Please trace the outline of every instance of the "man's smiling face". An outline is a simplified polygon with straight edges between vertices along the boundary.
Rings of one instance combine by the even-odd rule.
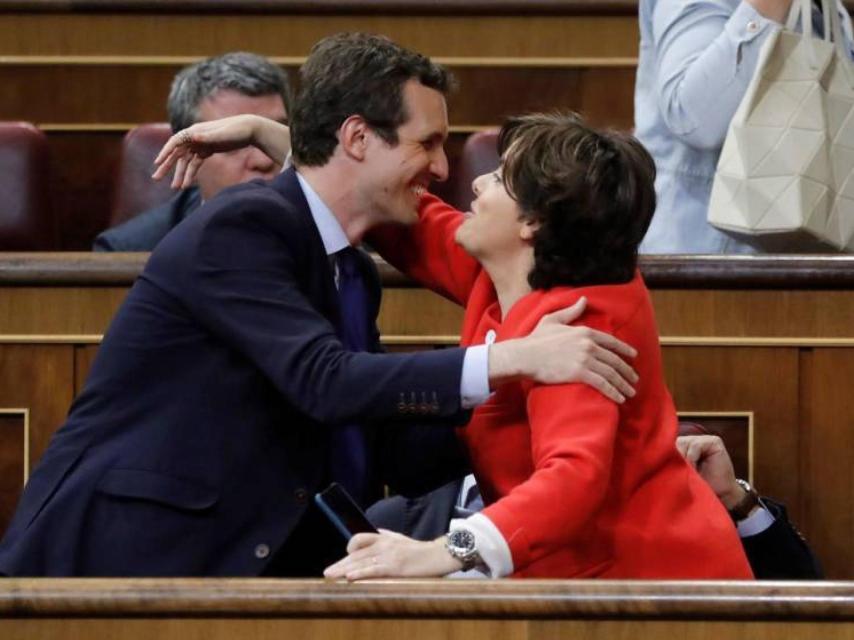
[[[448,134],[447,107],[442,93],[423,85],[416,80],[411,79],[403,85],[403,105],[408,118],[397,130],[398,142],[394,145],[389,144],[373,131],[369,133],[371,139],[365,161],[366,179],[371,195],[372,214],[378,222],[392,222],[411,224],[417,221],[417,210],[421,196],[433,180],[444,181],[448,175],[448,163],[443,146]]]

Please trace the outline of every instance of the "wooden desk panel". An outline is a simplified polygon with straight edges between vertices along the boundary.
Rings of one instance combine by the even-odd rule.
[[[794,622],[711,622],[700,620],[657,621],[643,620],[573,620],[561,621],[393,619],[371,620],[341,618],[319,619],[286,618],[273,620],[252,618],[171,619],[150,618],[90,619],[0,620],[0,634],[9,640],[37,638],[62,638],[66,640],[150,640],[154,638],[161,640],[278,640],[296,638],[303,640],[486,640],[613,640],[661,640],[667,638],[686,640],[818,640],[854,640],[854,625],[848,623]]]
[[[15,580],[0,581],[0,631],[4,638],[61,637],[99,640],[103,638],[206,640],[245,638],[301,638],[322,640],[379,639],[530,640],[578,638],[602,640],[617,638],[707,640],[725,640],[739,638],[854,639],[853,585],[849,583],[735,583],[501,580],[497,581],[395,580],[350,584],[305,580],[234,579],[112,580]]]

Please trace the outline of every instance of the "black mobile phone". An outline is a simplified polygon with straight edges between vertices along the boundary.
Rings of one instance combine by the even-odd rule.
[[[327,489],[315,495],[315,502],[332,523],[348,541],[357,533],[377,533],[378,531],[371,523],[365,514],[343,487],[333,482]]]

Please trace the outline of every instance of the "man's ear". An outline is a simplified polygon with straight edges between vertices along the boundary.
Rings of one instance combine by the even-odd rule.
[[[347,156],[359,161],[364,159],[368,141],[367,138],[370,132],[368,125],[362,116],[358,115],[352,115],[345,120],[339,129],[338,136],[342,150]]]
[[[521,239],[527,242],[532,242],[541,225],[540,225],[539,221],[528,219],[523,219],[522,224],[519,231]]]

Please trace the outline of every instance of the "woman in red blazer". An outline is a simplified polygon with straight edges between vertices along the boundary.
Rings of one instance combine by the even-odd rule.
[[[630,135],[594,131],[573,115],[532,115],[509,121],[498,136],[503,169],[475,179],[472,213],[462,214],[430,195],[424,197],[415,228],[389,230],[370,239],[390,263],[466,309],[461,341],[467,346],[528,335],[545,315],[587,298],[583,324],[615,335],[636,348],[637,394],[619,405],[585,384],[537,385],[522,381],[503,384],[458,433],[467,446],[486,507],[466,521],[452,521],[453,538],[421,543],[394,533],[360,534],[351,540],[348,557],[326,570],[327,577],[439,576],[476,563],[492,576],[638,578],[751,578],[752,574],[730,517],[710,489],[674,448],[678,417],[663,378],[657,330],[649,294],[636,267],[637,249],[655,209],[653,160]]]

